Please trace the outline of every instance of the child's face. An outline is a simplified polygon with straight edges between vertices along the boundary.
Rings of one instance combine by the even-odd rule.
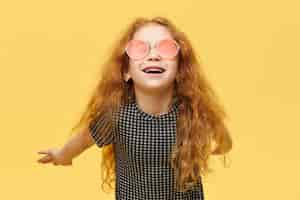
[[[156,43],[164,39],[173,39],[171,34],[166,27],[155,24],[149,24],[142,27],[136,31],[132,39],[135,39],[145,41],[150,43],[151,49],[148,55],[141,59],[137,60],[129,59],[129,69],[127,73],[125,73],[125,82],[131,77],[135,86],[135,87],[144,91],[157,91],[172,88],[174,83],[178,67],[178,54],[173,58],[162,58],[154,47]],[[147,73],[142,70],[148,66],[158,66],[166,70],[162,73]]]

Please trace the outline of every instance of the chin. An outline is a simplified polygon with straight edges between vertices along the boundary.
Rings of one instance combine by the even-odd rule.
[[[149,85],[145,85],[142,87],[146,90],[152,90],[156,91],[155,90],[159,91],[160,90],[164,90],[171,87],[173,85],[159,84],[147,84]]]

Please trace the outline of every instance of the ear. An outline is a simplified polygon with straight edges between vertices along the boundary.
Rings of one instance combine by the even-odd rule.
[[[124,76],[123,77],[126,82],[130,79],[130,77],[129,73],[124,73]]]

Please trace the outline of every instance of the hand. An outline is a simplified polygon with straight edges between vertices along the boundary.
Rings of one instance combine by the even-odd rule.
[[[38,158],[37,162],[45,164],[48,163],[53,163],[53,165],[72,165],[72,160],[67,160],[62,157],[60,149],[52,148],[51,149],[38,151],[39,154],[44,154],[46,155],[39,159]]]

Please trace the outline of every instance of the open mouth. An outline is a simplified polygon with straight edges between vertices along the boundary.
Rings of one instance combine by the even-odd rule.
[[[164,69],[160,67],[155,67],[157,66],[153,67],[151,66],[152,67],[147,67],[142,70],[144,73],[151,74],[160,74],[166,71],[164,70],[166,69]]]

